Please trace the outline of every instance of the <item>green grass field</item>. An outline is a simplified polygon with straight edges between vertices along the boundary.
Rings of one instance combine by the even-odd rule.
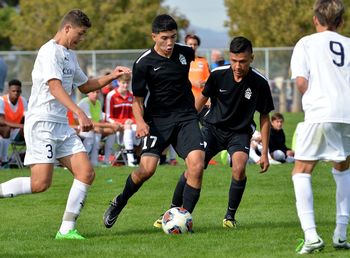
[[[105,229],[102,220],[102,216],[110,200],[121,191],[125,181],[132,169],[125,167],[102,168],[96,169],[97,177],[90,191],[84,208],[78,220],[77,228],[88,239],[83,241],[58,241],[53,239],[59,228],[72,178],[68,171],[56,168],[52,187],[46,193],[0,200],[1,221],[0,226],[0,257],[296,257],[294,250],[299,238],[303,236],[296,213],[293,189],[290,174],[293,165],[272,165],[267,173],[259,175],[259,166],[249,165],[247,169],[248,180],[247,187],[236,218],[239,222],[239,228],[235,230],[222,229],[222,220],[226,210],[228,190],[230,182],[230,168],[221,164],[209,166],[205,173],[201,197],[193,214],[194,227],[195,233],[175,236],[169,236],[152,226],[155,219],[167,209],[178,178],[185,166],[160,166],[156,174],[130,200],[112,229]],[[335,186],[330,170],[330,164],[320,163],[314,175],[313,180],[316,217],[319,232],[327,244],[323,253],[310,256],[325,257],[350,257],[350,252],[333,250],[331,241],[335,220]],[[0,170],[0,182],[19,176],[29,176],[29,170]],[[288,114],[285,119],[295,124],[302,119],[300,114],[294,115]],[[288,124],[286,131],[288,138],[295,128]]]

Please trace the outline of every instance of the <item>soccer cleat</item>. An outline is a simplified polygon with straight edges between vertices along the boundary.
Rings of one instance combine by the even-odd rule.
[[[306,254],[319,252],[323,250],[325,246],[324,243],[324,241],[319,237],[317,241],[312,243],[308,242],[309,241],[304,241],[304,239],[302,239],[296,248],[296,252],[299,254]]]
[[[154,222],[153,226],[156,228],[162,228],[162,219],[164,214],[161,214],[159,218]]]
[[[227,215],[223,220],[223,227],[226,228],[237,228],[237,221],[229,215]]]
[[[104,224],[106,228],[110,228],[113,226],[117,219],[122,209],[120,208],[118,208],[118,204],[116,200],[112,201],[111,200],[109,208],[105,211],[103,218]]]
[[[69,230],[67,234],[62,234],[58,231],[55,237],[56,240],[84,240],[85,238],[79,234],[77,230],[75,229],[73,230]]]
[[[340,238],[336,238],[338,239],[336,241],[333,237],[333,247],[337,249],[350,249],[350,243],[347,242],[345,238],[345,240],[340,240]]]

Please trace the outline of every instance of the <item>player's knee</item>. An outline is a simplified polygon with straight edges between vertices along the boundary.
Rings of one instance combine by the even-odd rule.
[[[95,172],[92,167],[91,168],[88,172],[84,174],[82,179],[80,180],[84,183],[90,185],[92,184],[95,178]]]
[[[135,177],[137,178],[139,182],[143,182],[147,180],[154,175],[155,171],[155,168],[140,166],[134,173]]]
[[[47,180],[32,180],[31,183],[31,189],[32,193],[38,193],[46,191],[51,185],[51,181]]]

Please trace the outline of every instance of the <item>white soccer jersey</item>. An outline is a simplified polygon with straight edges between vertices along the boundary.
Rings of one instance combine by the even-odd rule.
[[[302,98],[302,103],[305,114],[305,121],[313,123],[324,122],[350,123],[350,107],[349,103],[350,99],[350,39],[335,32],[326,31],[306,36],[299,40],[294,49],[291,61],[292,79],[299,77],[303,77],[308,80],[308,88]]]
[[[33,84],[29,101],[26,119],[33,119],[37,121],[48,121],[62,123],[68,123],[66,114],[67,110],[61,103],[52,96],[49,90],[48,83],[49,79],[56,79],[60,80],[65,91],[66,91],[70,96],[74,88],[78,87],[85,83],[88,79],[79,66],[76,56],[74,52],[56,43],[56,41],[52,39],[42,46],[39,51],[36,59],[32,73],[32,78]]]

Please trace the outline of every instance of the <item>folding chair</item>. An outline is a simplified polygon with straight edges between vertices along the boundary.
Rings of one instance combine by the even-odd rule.
[[[112,164],[119,163],[124,163],[124,165],[126,165],[128,164],[127,157],[127,152],[125,149],[122,138],[123,137],[123,133],[117,132],[116,137],[117,137],[116,141],[117,145],[117,149],[115,150],[114,157],[112,163]]]
[[[21,154],[25,153],[26,146],[25,141],[11,141],[12,154],[11,155],[9,159],[9,164],[10,166],[14,164],[18,166],[20,169],[24,168],[24,165],[21,156]]]

